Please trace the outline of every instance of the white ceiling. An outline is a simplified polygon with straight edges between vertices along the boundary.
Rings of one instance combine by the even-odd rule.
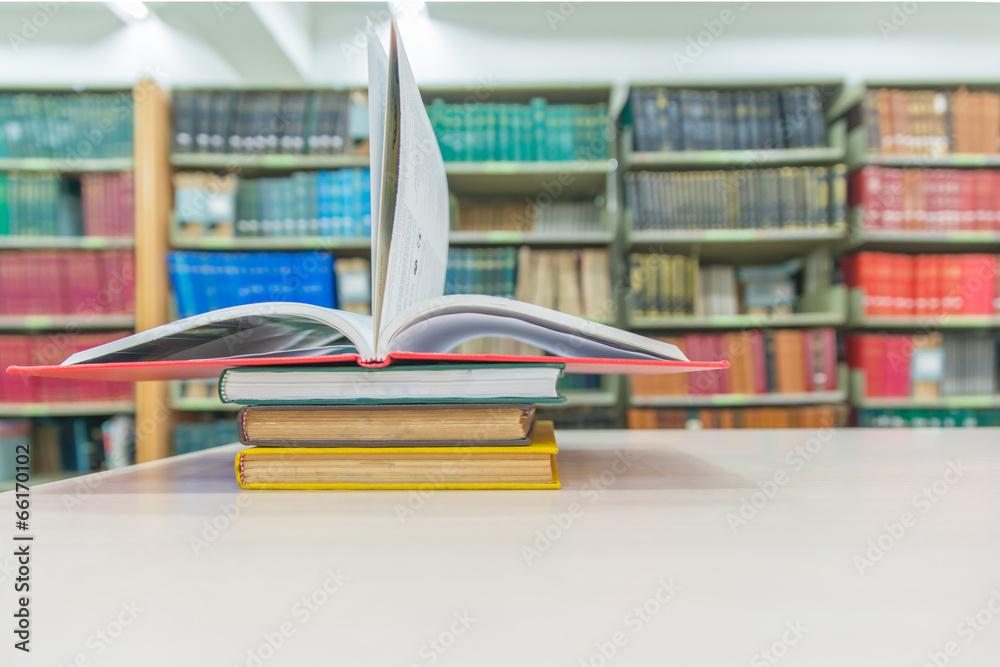
[[[424,83],[469,82],[488,76],[502,81],[663,79],[745,77],[766,78],[806,72],[814,76],[936,78],[982,77],[984,72],[1000,80],[1000,5],[989,3],[684,3],[620,2],[508,3],[430,2],[422,17],[405,10],[400,22],[417,77]],[[355,41],[369,17],[384,26],[388,14],[385,3],[318,3],[148,2],[153,15],[136,23],[121,20],[103,3],[51,3],[58,9],[25,43],[0,46],[0,83],[36,82],[85,83],[127,82],[152,72],[167,85],[202,83],[296,84],[304,82],[361,83],[365,80],[364,55]],[[22,34],[28,21],[37,20],[43,3],[0,3],[2,35]],[[723,11],[733,16],[689,67],[675,60],[708,26],[718,27]]]

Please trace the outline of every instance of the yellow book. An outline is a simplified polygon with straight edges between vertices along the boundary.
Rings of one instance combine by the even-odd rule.
[[[558,451],[552,421],[536,421],[531,443],[525,446],[395,447],[285,448],[257,447],[239,451],[235,461],[235,470],[239,487],[247,489],[554,489],[560,488],[556,457]]]

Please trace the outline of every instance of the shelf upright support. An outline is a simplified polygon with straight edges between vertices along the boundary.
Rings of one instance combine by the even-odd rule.
[[[166,255],[168,247],[168,223],[171,205],[171,190],[169,160],[169,138],[170,134],[169,101],[165,91],[150,79],[142,79],[133,90],[134,109],[135,197],[136,331],[142,331],[168,322],[168,279],[166,267]],[[144,462],[166,457],[171,454],[170,436],[173,417],[170,406],[167,382],[137,382],[136,387],[136,462]]]

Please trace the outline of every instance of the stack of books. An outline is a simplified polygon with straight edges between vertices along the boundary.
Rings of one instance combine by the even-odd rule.
[[[555,386],[563,364],[481,364],[465,365],[404,366],[396,369],[362,369],[354,367],[304,368],[239,368],[225,371],[218,387],[222,401],[244,405],[237,417],[240,442],[252,447],[237,454],[235,465],[239,486],[252,489],[543,488],[560,488],[556,462],[557,449],[552,422],[535,420],[536,403],[564,403]]]

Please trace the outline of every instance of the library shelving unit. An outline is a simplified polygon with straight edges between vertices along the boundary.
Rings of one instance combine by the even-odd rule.
[[[24,95],[25,108],[18,112],[16,103],[6,107],[5,112],[21,124],[35,121],[47,112],[49,104],[78,100],[82,107],[74,113],[95,114],[78,122],[92,124],[100,111],[96,95],[112,107],[105,107],[99,136],[89,132],[69,145],[59,144],[52,132],[69,131],[69,116],[61,116],[66,126],[45,125],[49,138],[36,140],[52,143],[46,157],[5,155],[0,158],[0,170],[5,176],[24,175],[55,175],[64,182],[75,181],[89,174],[131,173],[134,187],[134,207],[128,235],[87,235],[87,229],[59,229],[54,221],[42,218],[38,208],[22,217],[20,224],[27,224],[28,233],[0,236],[0,262],[24,251],[80,251],[123,250],[133,252],[136,285],[135,314],[95,314],[82,311],[78,314],[43,313],[0,315],[0,332],[6,334],[31,334],[37,337],[51,337],[54,342],[75,334],[130,331],[158,324],[144,312],[142,290],[148,290],[163,257],[141,246],[151,231],[143,214],[144,198],[148,196],[148,181],[164,170],[149,151],[144,120],[160,91],[153,81],[144,80],[132,87],[114,86],[21,86],[4,88],[0,94]],[[140,408],[144,393],[140,384],[134,396],[126,400],[92,400],[0,403],[0,418],[18,418],[96,417],[135,414],[139,423],[144,413]],[[125,142],[129,148],[127,156],[109,149],[100,142]],[[80,473],[73,471],[43,473],[43,479],[63,478]],[[28,101],[30,95],[46,96],[47,101]],[[143,440],[143,429],[137,429],[137,439]]]
[[[607,249],[612,276],[617,275],[620,258],[618,227],[617,161],[616,138],[612,136],[607,142],[605,154],[587,154],[581,159],[547,160],[458,160],[446,155],[445,168],[452,200],[452,226],[450,247],[527,247],[542,250],[569,250],[600,248]],[[463,230],[459,204],[515,203],[526,208],[543,208],[550,202],[570,202],[593,201],[601,208],[599,229],[556,231],[515,230]],[[603,105],[610,109],[613,102],[613,90],[611,85],[532,84],[497,86],[487,89],[463,86],[421,88],[424,104],[431,105],[437,100],[447,105],[461,104],[465,113],[476,114],[494,104],[529,104],[533,99],[544,98],[548,105],[572,104]],[[597,411],[602,419],[621,424],[621,383],[617,376],[603,376],[598,389],[565,389],[566,403],[560,406],[547,406],[541,412],[559,425],[587,424],[586,416],[578,423],[572,413]],[[619,323],[620,312],[616,307],[600,319],[611,324]],[[601,131],[613,127],[610,112],[602,121]]]
[[[866,166],[913,169],[996,170],[1000,167],[1000,148],[980,153],[955,152],[952,98],[945,97],[963,88],[970,92],[1000,93],[1000,80],[910,81],[869,81],[846,87],[835,104],[835,116],[847,122],[847,163],[852,173]],[[1000,229],[965,228],[925,229],[903,222],[890,229],[866,227],[866,213],[857,196],[852,196],[856,203],[849,213],[849,232],[847,241],[841,248],[844,252],[873,251],[904,254],[1000,253]],[[939,96],[930,111],[937,114],[946,113],[949,120],[939,129],[948,136],[946,149],[930,154],[883,152],[882,135],[887,129],[878,125],[889,120],[890,127],[919,109],[897,108],[895,116],[885,114],[888,108],[879,109],[878,91],[882,89],[910,92],[923,91]],[[975,315],[957,314],[911,316],[893,315],[866,315],[864,305],[864,291],[859,288],[849,292],[847,329],[854,332],[933,333],[1000,329],[1000,313]],[[1000,407],[1000,396],[866,397],[864,372],[853,368],[850,373],[850,402],[855,409],[915,410],[924,409],[983,409]],[[925,121],[923,132],[930,134]]]
[[[776,169],[788,167],[831,167],[845,163],[847,147],[847,123],[835,105],[844,96],[843,82],[830,80],[737,81],[677,82],[632,82],[619,120],[620,138],[619,182],[622,256],[621,268],[625,266],[631,253],[661,253],[695,257],[709,264],[737,265],[775,263],[794,258],[815,258],[832,270],[832,255],[847,239],[846,223],[835,223],[814,228],[729,228],[720,220],[710,228],[669,227],[674,222],[668,220],[663,228],[636,229],[627,197],[626,175],[637,172],[677,172]],[[825,146],[744,150],[695,150],[637,151],[636,146],[632,90],[650,88],[666,88],[668,97],[673,91],[752,91],[814,85],[820,92],[825,130]],[[766,329],[844,326],[847,319],[848,294],[841,285],[833,284],[831,274],[800,295],[797,312],[787,314],[714,316],[673,315],[658,317],[633,315],[627,289],[621,291],[620,309],[628,329],[647,335],[680,335],[691,332],[718,332]],[[846,404],[847,399],[846,370],[840,368],[838,390],[802,393],[639,396],[629,392],[624,403],[628,407],[736,407]],[[619,284],[629,284],[627,275],[618,275]]]
[[[345,169],[366,169],[370,166],[366,141],[346,141],[343,152],[312,153],[307,145],[298,152],[277,152],[285,149],[272,147],[254,152],[201,152],[193,142],[191,152],[180,151],[174,139],[180,130],[176,117],[178,96],[219,93],[262,95],[284,93],[308,95],[321,92],[344,96],[339,113],[354,106],[357,101],[351,97],[366,94],[363,89],[321,86],[271,87],[242,87],[238,89],[213,86],[173,88],[168,113],[173,123],[165,162],[169,194],[174,175],[186,172],[204,172],[241,179],[263,179],[289,176],[298,172],[334,171]],[[185,234],[177,220],[171,195],[166,215],[169,249],[231,252],[306,251],[329,252],[336,259],[343,257],[369,257],[370,239],[367,235],[360,237],[270,234],[266,235],[244,235],[235,230],[225,235]],[[233,420],[233,413],[241,406],[225,404],[216,396],[216,382],[171,382],[163,397],[174,424],[209,423],[215,419]],[[246,127],[264,125],[260,110],[253,118],[243,119],[233,107],[232,123],[247,123]],[[161,455],[168,455],[174,450],[168,431]],[[283,117],[270,110],[271,115],[284,122]],[[171,305],[171,315],[176,316],[176,305]],[[190,119],[194,125],[201,122],[198,117]]]

